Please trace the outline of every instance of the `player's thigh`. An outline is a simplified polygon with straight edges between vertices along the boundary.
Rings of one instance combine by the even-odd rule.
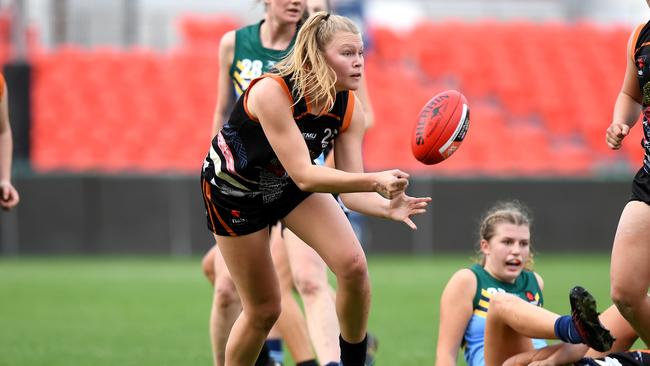
[[[534,349],[531,339],[520,334],[511,327],[500,317],[500,313],[495,309],[493,312],[488,310],[484,336],[485,348],[484,352],[486,365],[500,365],[508,358],[516,354],[530,351]]]
[[[228,308],[240,302],[239,296],[233,281],[218,246],[214,246],[210,252],[214,276],[213,287],[214,285],[214,298],[215,304],[219,307]]]
[[[217,245],[214,245],[204,256],[202,260],[202,268],[205,275],[213,286],[214,290],[215,304],[220,307],[228,307],[234,303],[238,303],[239,299],[234,285],[219,249]]]
[[[306,280],[323,282],[327,282],[327,267],[324,261],[314,249],[289,230],[285,230],[284,237],[289,261],[294,280],[298,283]]]
[[[215,274],[216,278],[223,277],[230,278],[230,274],[226,265],[222,254],[218,244],[211,249],[213,269]]]
[[[646,293],[650,284],[650,249],[650,205],[639,201],[631,201],[625,207],[621,215],[614,242],[611,265],[611,275],[612,285],[629,289],[637,293]]]
[[[298,237],[314,249],[330,268],[336,273],[342,273],[351,268],[365,268],[366,264],[364,253],[347,218],[332,195],[321,193],[314,193],[302,202],[284,218],[285,225]]]
[[[218,236],[217,241],[226,266],[234,282],[244,307],[251,306],[275,304],[279,307],[280,297],[278,283],[270,251],[268,227],[253,233],[236,237]]]
[[[216,275],[214,265],[214,261],[215,251],[217,250],[216,245],[213,245],[203,257],[201,262],[202,266],[202,270],[204,274],[211,284],[214,285]]]
[[[285,235],[288,230],[284,229],[280,223],[272,227],[270,236],[271,250],[273,260],[275,268],[280,284],[282,291],[289,292],[293,290],[293,283],[292,270],[290,266],[287,250],[285,243]]]

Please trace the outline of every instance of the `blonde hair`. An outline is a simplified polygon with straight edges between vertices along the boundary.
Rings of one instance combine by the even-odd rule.
[[[297,96],[296,102],[302,98],[324,103],[325,107],[320,113],[324,113],[333,107],[335,100],[335,85],[337,80],[335,72],[327,63],[324,56],[325,47],[337,32],[350,32],[359,35],[359,31],[351,20],[345,17],[337,15],[332,15],[326,12],[317,12],[309,17],[302,26],[299,31],[293,48],[285,58],[275,65],[278,74],[283,77],[290,75],[293,86],[293,93]]]
[[[490,208],[481,220],[479,231],[479,248],[477,252],[477,262],[483,266],[485,265],[485,257],[480,248],[480,244],[482,240],[489,242],[495,235],[497,226],[504,223],[507,223],[519,226],[526,226],[530,228],[532,223],[532,219],[527,207],[518,201],[514,200],[513,201],[499,202]],[[526,269],[531,270],[534,264],[532,248],[530,254],[525,266]]]

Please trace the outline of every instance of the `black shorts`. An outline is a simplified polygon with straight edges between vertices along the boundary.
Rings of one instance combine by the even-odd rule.
[[[646,203],[650,205],[650,174],[647,173],[643,167],[637,172],[634,178],[632,185],[632,191],[630,201],[641,201]]]
[[[609,366],[607,365],[616,366],[650,366],[650,354],[648,350],[641,351],[633,351],[616,353],[612,353],[603,358],[584,358],[574,364],[577,366]]]
[[[211,185],[202,174],[201,183],[204,204],[206,211],[208,229],[219,236],[238,236],[252,233],[273,225],[283,218],[309,196],[310,192],[303,192],[293,183],[283,188],[283,193],[278,199],[270,203],[263,203],[261,197],[236,197],[223,194],[215,185]]]

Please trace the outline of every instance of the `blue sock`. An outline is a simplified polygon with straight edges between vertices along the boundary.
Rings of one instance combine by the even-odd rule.
[[[561,340],[567,343],[578,344],[583,343],[583,340],[575,326],[572,319],[571,315],[565,315],[558,318],[555,323],[554,330],[555,335]]]
[[[269,351],[269,355],[272,360],[278,363],[284,363],[284,357],[283,352],[282,343],[281,339],[267,339],[265,342]]]

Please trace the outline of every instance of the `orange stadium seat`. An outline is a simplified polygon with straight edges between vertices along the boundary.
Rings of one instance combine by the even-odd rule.
[[[191,46],[199,46],[208,45],[217,46],[222,36],[227,32],[241,27],[241,22],[236,19],[222,15],[214,16],[205,16],[189,15],[182,18],[179,23],[179,30],[184,44]]]
[[[640,125],[635,128],[620,152],[611,152],[604,143],[604,130],[608,125],[625,66],[625,45],[631,29],[622,26],[606,27],[587,22],[577,23],[485,20],[474,22],[451,20],[439,22],[421,22],[409,31],[399,31],[377,26],[371,27],[373,46],[366,59],[366,76],[375,111],[375,126],[367,133],[364,150],[367,168],[372,170],[399,167],[423,174],[446,175],[590,175],[603,164],[620,164],[621,159],[634,167],[640,164]],[[103,48],[87,49],[69,45],[52,50],[40,50],[34,57],[32,148],[34,166],[39,170],[100,171],[195,172],[205,154],[216,97],[218,77],[218,40],[224,33],[241,25],[237,20],[217,17],[185,17],[179,24],[182,42],[179,47],[165,53],[140,48],[126,49]],[[458,152],[442,164],[427,166],[415,161],[410,151],[410,138],[419,110],[432,96],[446,89],[458,89],[466,95],[472,111],[469,135]],[[0,15],[0,61],[4,56],[3,23]]]

